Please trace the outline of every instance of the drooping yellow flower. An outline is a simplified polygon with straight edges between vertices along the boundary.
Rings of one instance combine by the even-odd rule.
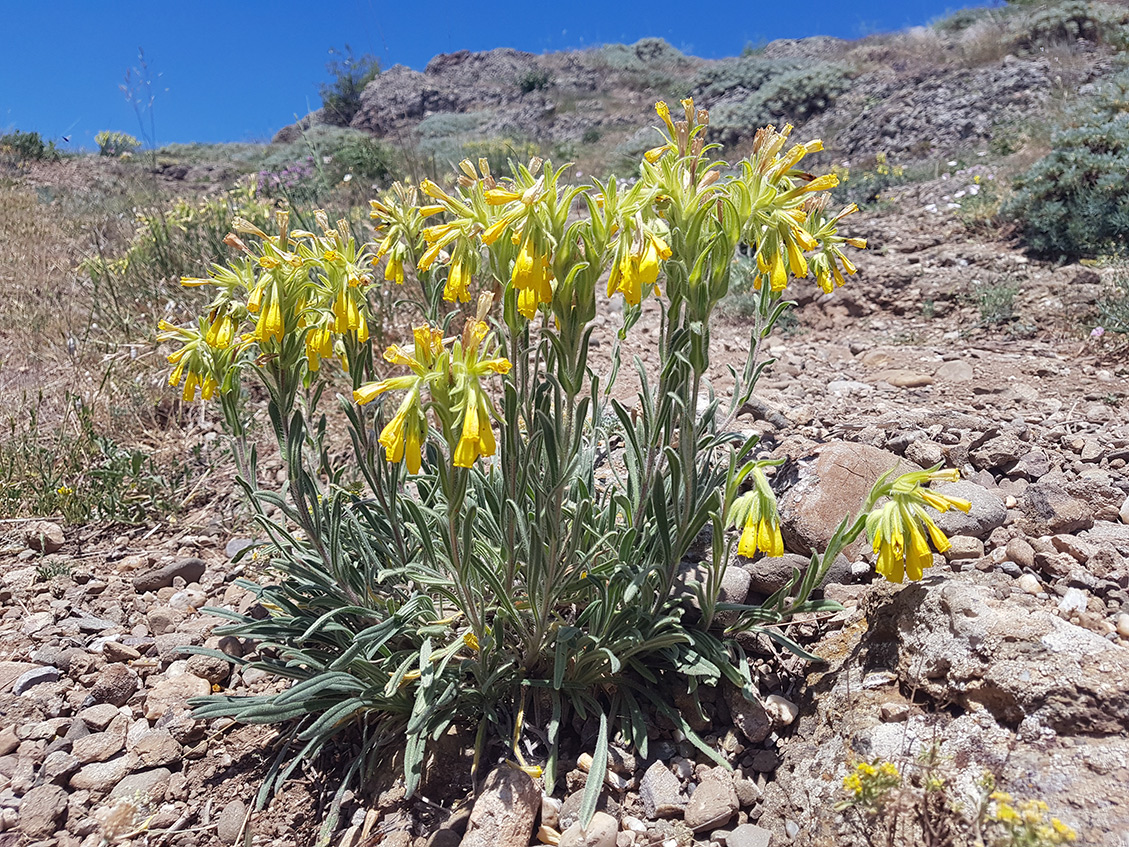
[[[775,497],[764,473],[759,466],[752,471],[753,489],[735,502],[732,508],[731,524],[743,526],[738,545],[738,554],[751,559],[759,552],[771,557],[783,556],[784,549]]]
[[[657,281],[661,262],[672,255],[669,247],[662,238],[650,232],[643,232],[641,244],[637,248],[630,250],[623,255],[609,277],[609,297],[616,292],[622,293],[627,303],[633,306],[639,306],[645,287],[652,287],[658,294]]]
[[[384,279],[399,284],[403,284],[405,278],[403,262],[399,256],[394,255],[390,255],[385,266]]]
[[[333,306],[334,318],[333,330],[339,334],[354,330],[358,330],[361,326],[362,317],[359,309],[353,297],[349,294],[348,290],[343,288],[338,294]]]
[[[901,583],[907,574],[914,581],[922,579],[924,570],[933,564],[933,548],[942,553],[952,545],[924,507],[931,506],[940,511],[956,508],[967,513],[971,507],[969,501],[932,491],[922,486],[933,480],[955,481],[960,475],[955,469],[940,470],[936,469],[907,473],[897,478],[887,489],[888,502],[872,511],[866,518],[867,535],[877,556],[876,571],[892,582]]]
[[[386,460],[391,463],[397,463],[406,459],[407,470],[411,473],[417,473],[421,466],[421,452],[426,433],[426,420],[419,406],[419,394],[414,388],[405,397],[395,415],[382,430],[378,441],[385,449]]]
[[[469,302],[471,298],[469,287],[471,276],[462,261],[453,260],[448,269],[448,274],[443,295],[444,300],[451,302]]]
[[[229,314],[223,314],[215,319],[211,324],[205,338],[206,343],[213,348],[222,349],[230,346],[234,338],[235,322]]]
[[[305,337],[305,346],[308,365],[310,371],[317,372],[320,366],[320,359],[332,357],[333,353],[333,335],[326,326],[318,326],[309,330]]]
[[[538,305],[551,302],[553,293],[552,284],[553,276],[548,257],[537,252],[532,237],[527,237],[522,244],[512,270],[511,281],[514,288],[518,293],[518,308],[522,315],[531,320],[535,317]]]
[[[463,420],[462,432],[453,457],[455,467],[470,468],[480,456],[488,457],[495,453],[496,445],[489,414],[484,395],[476,387],[468,390]]]
[[[271,284],[267,305],[262,311],[256,326],[256,334],[260,344],[270,340],[281,343],[285,330],[282,313],[281,300],[277,284]]]

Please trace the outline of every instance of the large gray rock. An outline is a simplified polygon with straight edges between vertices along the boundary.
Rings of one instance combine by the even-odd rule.
[[[1096,843],[1116,843],[1117,834],[1129,831],[1129,806],[1124,801],[1124,774],[1129,766],[1129,650],[1055,616],[1053,606],[1014,592],[1014,581],[1004,574],[970,571],[898,587],[875,584],[865,605],[866,626],[831,633],[811,649],[828,663],[810,675],[804,714],[793,726],[791,736],[780,745],[781,762],[763,795],[758,826],[771,832],[774,844],[841,844],[843,818],[834,805],[843,798],[842,781],[853,761],[883,760],[909,764],[936,745],[953,798],[975,797],[986,771],[994,774],[1001,788],[1020,798],[1044,800],[1052,813]],[[905,718],[898,722],[883,721],[883,713],[901,704]],[[912,705],[903,695],[913,691]]]
[[[1003,502],[997,494],[973,482],[961,480],[937,486],[935,490],[941,494],[970,501],[971,505],[969,512],[965,513],[958,509],[952,508],[941,514],[932,509],[928,510],[939,528],[948,536],[967,536],[983,540],[987,538],[995,528],[1005,525],[1007,518],[1007,511]]]
[[[860,443],[835,441],[821,445],[815,454],[799,460],[797,480],[794,485],[778,497],[781,525],[786,547],[790,552],[808,554],[814,551],[822,552],[839,522],[848,514],[856,515],[862,507],[873,485],[887,471],[896,468],[896,474],[920,469],[893,453]],[[843,552],[850,559],[857,559],[867,541],[861,537]]]
[[[377,136],[382,137],[408,121],[419,121],[428,113],[456,111],[458,102],[455,94],[446,83],[440,82],[420,72],[402,65],[395,65],[380,74],[367,85],[361,96],[361,108],[351,122],[352,127],[370,132]]]
[[[950,580],[932,588],[900,592],[887,609],[900,631],[899,672],[910,684],[936,697],[944,697],[970,708],[985,706],[1000,722],[1013,725],[1031,717],[1063,734],[1117,734],[1129,725],[1129,652],[1092,632],[1039,609],[1019,609],[963,580]]]
[[[661,818],[678,816],[686,806],[686,799],[682,794],[680,782],[663,761],[656,761],[645,771],[640,784],[639,793],[649,818]]]
[[[462,847],[526,847],[532,835],[534,819],[540,807],[540,791],[526,773],[515,768],[501,766],[490,773],[484,782],[482,790],[472,809]]]

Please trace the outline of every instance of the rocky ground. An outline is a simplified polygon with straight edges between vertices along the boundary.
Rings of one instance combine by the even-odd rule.
[[[923,751],[936,748],[951,795],[969,808],[985,772],[1018,797],[1042,799],[1089,844],[1117,844],[1129,830],[1129,591],[1129,397],[1125,346],[1088,336],[1101,275],[1090,268],[1035,263],[1007,244],[970,238],[949,204],[969,173],[905,189],[883,212],[859,217],[852,228],[872,241],[858,277],[829,297],[800,289],[799,324],[770,338],[766,352],[778,361],[758,390],[759,406],[738,423],[761,432],[764,452],[788,459],[775,478],[788,542],[784,559],[734,560],[725,587],[738,599],[769,595],[891,465],[957,467],[963,478],[944,489],[973,502],[972,511],[941,516],[954,545],[920,583],[897,586],[874,580],[866,551],[856,544],[823,589],[844,611],[793,624],[792,634],[827,661],[811,665],[748,641],[762,699],[751,704],[724,690],[706,694],[694,726],[732,762],[732,770],[705,763],[676,731],[657,726],[649,759],[614,750],[600,811],[585,834],[575,822],[587,759],[581,756],[554,798],[520,772],[503,766],[482,783],[477,799],[460,780],[432,781],[410,802],[388,774],[388,790],[347,797],[335,845],[523,845],[538,839],[569,846],[858,844],[858,821],[833,810],[852,762],[882,758],[911,771]],[[263,811],[253,811],[254,795],[274,753],[271,729],[196,721],[185,707],[189,697],[267,690],[278,682],[183,648],[199,644],[246,657],[255,646],[211,633],[220,620],[200,611],[205,605],[248,611],[256,600],[233,580],[256,569],[256,561],[231,563],[246,541],[199,517],[178,528],[61,527],[48,522],[8,522],[0,592],[0,846],[70,847],[125,843],[187,847],[216,844],[310,845],[328,804],[332,779],[301,775]],[[714,371],[744,359],[748,325],[732,316],[715,332]],[[1013,291],[1009,315],[985,314],[984,291],[1003,286]],[[642,320],[628,351],[645,356],[658,318],[652,310]],[[601,355],[609,350],[615,313],[609,308]]]

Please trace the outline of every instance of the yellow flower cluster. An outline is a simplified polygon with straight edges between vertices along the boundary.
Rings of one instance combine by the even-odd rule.
[[[637,306],[648,293],[660,294],[659,280],[670,261],[683,263],[670,298],[697,301],[681,288],[726,275],[733,251],[740,242],[756,246],[757,267],[774,292],[782,292],[791,277],[812,276],[827,291],[858,270],[843,252],[844,245],[865,249],[865,240],[838,236],[838,222],[858,208],[851,205],[832,217],[825,214],[825,191],[837,184],[834,175],[813,176],[798,167],[807,154],[823,149],[819,140],[783,150],[793,128],[760,130],[740,178],[721,179],[720,163],[707,159],[709,115],[688,99],[682,102],[684,119],[674,120],[666,103],[658,102],[655,108],[665,127],[664,143],[645,153],[640,180],[624,191],[614,180],[585,189],[562,186],[561,173],[535,157],[511,178],[496,180],[485,161],[460,161],[457,188],[449,191],[427,179],[417,189],[399,185],[371,206],[379,241],[373,262],[385,261],[384,280],[404,283],[406,268],[413,265],[422,285],[431,285],[430,275],[445,268],[444,300],[469,303],[477,274],[488,273],[504,285],[503,298],[528,321],[547,307],[560,325],[570,319],[570,310],[588,302],[588,286],[606,270],[608,297],[621,293],[629,306]],[[683,247],[692,253],[680,255],[670,237],[674,226],[686,227],[698,241]],[[575,221],[575,200],[584,198],[590,217]],[[719,284],[707,299],[712,303],[725,294]]]
[[[384,427],[379,437],[387,461],[394,463],[405,461],[409,473],[419,472],[427,433],[425,399],[434,410],[440,431],[448,443],[454,467],[470,468],[479,457],[494,455],[496,446],[491,419],[497,415],[481,381],[490,374],[506,374],[512,366],[507,359],[496,355],[494,335],[483,319],[491,301],[487,295],[480,306],[479,317],[468,322],[462,336],[448,347],[441,331],[426,324],[414,328],[414,347],[411,354],[394,344],[385,351],[384,358],[393,364],[409,368],[412,373],[362,385],[352,393],[356,402],[365,405],[390,389],[406,391],[395,415]]]
[[[870,805],[880,804],[890,790],[901,784],[901,775],[896,765],[887,761],[877,763],[860,762],[843,780],[843,788],[851,797],[849,802]]]
[[[289,229],[288,212],[277,213],[278,234],[272,236],[239,217],[224,242],[244,255],[228,267],[214,266],[208,278],[183,278],[184,286],[212,286],[218,292],[198,324],[179,328],[161,320],[159,340],[179,342],[181,346],[167,358],[174,366],[169,383],[176,386],[184,379],[183,397],[190,401],[199,387],[203,399],[211,399],[217,389],[228,391],[234,383],[232,376],[243,360],[242,354],[253,345],[280,367],[291,368],[303,359],[309,372],[318,372],[322,359],[337,356],[347,368],[344,340],[365,344],[369,335],[365,290],[373,280],[363,266],[369,263],[367,251],[358,248],[345,220],[331,227],[324,211],[314,214],[323,234]],[[249,242],[241,236],[255,236]],[[241,331],[249,323],[250,332]]]
[[[752,470],[754,484],[752,490],[738,498],[733,505],[730,520],[732,524],[742,526],[738,547],[738,554],[752,559],[758,552],[771,557],[781,556],[784,550],[776,501],[766,476],[760,466]]]
[[[967,513],[971,507],[969,501],[935,492],[923,486],[932,481],[954,481],[960,477],[956,469],[941,470],[935,469],[904,474],[890,484],[880,481],[878,488],[889,497],[888,502],[870,512],[866,520],[867,535],[877,556],[877,571],[891,582],[901,583],[907,573],[911,580],[921,580],[924,569],[933,565],[931,543],[937,551],[942,553],[952,545],[926,510],[927,505],[940,512],[955,508]]]
[[[1056,817],[1047,818],[1048,807],[1045,802],[1038,800],[1026,800],[1016,803],[1010,794],[1000,791],[991,793],[992,806],[988,818],[1004,827],[1012,837],[1011,843],[1045,847],[1071,843],[1077,840],[1077,832]]]

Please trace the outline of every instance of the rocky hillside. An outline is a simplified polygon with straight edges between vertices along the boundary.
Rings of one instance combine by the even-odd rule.
[[[907,162],[994,145],[1013,148],[1017,134],[1030,133],[1067,93],[1083,92],[1119,67],[1115,57],[1126,37],[1129,13],[1114,4],[1069,2],[1040,6],[1016,6],[995,10],[968,10],[928,27],[850,42],[828,37],[774,41],[737,57],[711,61],[684,54],[660,39],[644,39],[634,44],[538,55],[506,48],[476,53],[464,51],[436,56],[422,72],[397,65],[378,75],[365,89],[351,126],[440,162],[498,146],[531,143],[567,159],[612,164],[654,144],[649,107],[656,100],[689,97],[710,110],[715,140],[739,145],[764,123],[793,122],[806,137],[821,136],[834,157],[854,160],[884,152]],[[283,128],[275,140],[294,140],[300,126]],[[325,121],[325,114],[316,111],[302,123],[307,127]]]

